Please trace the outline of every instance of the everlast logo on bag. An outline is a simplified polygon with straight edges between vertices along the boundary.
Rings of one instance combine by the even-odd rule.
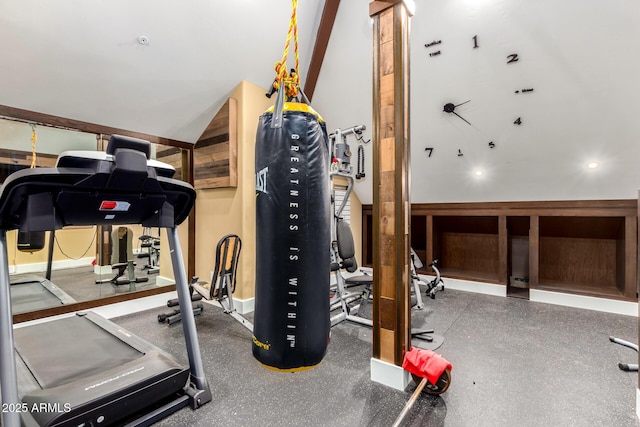
[[[266,194],[268,193],[267,188],[267,179],[268,167],[266,167],[256,173],[256,191],[262,192]]]

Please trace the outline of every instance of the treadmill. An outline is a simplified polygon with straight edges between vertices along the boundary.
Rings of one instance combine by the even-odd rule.
[[[186,406],[196,409],[211,400],[211,393],[204,373],[183,260],[176,227],[186,219],[195,201],[195,190],[188,184],[172,178],[175,170],[169,165],[150,159],[151,146],[148,141],[113,135],[105,152],[66,152],[61,154],[54,168],[25,169],[10,175],[0,190],[0,393],[2,400],[2,425],[6,427],[29,426],[66,426],[149,425]],[[189,364],[182,366],[169,354],[94,313],[84,313],[13,330],[12,320],[6,230],[35,231],[53,230],[72,225],[117,225],[140,224],[144,226],[166,228],[180,307],[183,313],[183,329]]]

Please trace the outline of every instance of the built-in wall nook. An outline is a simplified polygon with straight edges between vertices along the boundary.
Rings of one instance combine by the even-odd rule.
[[[583,201],[414,204],[411,210],[411,245],[422,260],[428,260],[419,273],[430,274],[427,263],[438,258],[441,273],[445,277],[506,286],[506,296],[528,298],[531,289],[628,301],[636,301],[637,200],[596,200]],[[372,252],[370,233],[372,221],[372,208],[363,204],[363,258],[366,264],[371,264]]]

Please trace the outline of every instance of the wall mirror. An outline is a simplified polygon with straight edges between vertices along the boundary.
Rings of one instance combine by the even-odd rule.
[[[160,230],[133,224],[104,227],[67,227],[54,232],[38,233],[19,233],[16,229],[7,233],[7,240],[12,308],[15,322],[34,319],[160,293],[172,290],[172,282],[162,277],[160,270],[160,253],[166,236]],[[0,119],[0,183],[17,170],[32,167],[53,167],[60,152],[75,150],[93,151],[106,149],[109,134],[82,131],[41,122],[31,122],[24,118],[15,118],[2,115]],[[174,165],[177,179],[189,178],[181,171],[189,169],[187,164],[184,168],[182,162],[189,159],[189,148],[152,143],[152,158]],[[171,265],[162,271],[172,278]],[[114,129],[112,133],[128,134]]]

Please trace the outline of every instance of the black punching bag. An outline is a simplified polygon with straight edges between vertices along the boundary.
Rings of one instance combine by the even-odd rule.
[[[328,139],[325,124],[317,113],[304,103],[284,103],[284,109],[279,101],[260,117],[257,131],[255,169],[256,173],[256,286],[253,339],[253,355],[262,365],[276,370],[295,371],[310,368],[320,363],[326,352],[330,334],[329,290],[330,282],[330,199],[328,174],[329,162]]]

